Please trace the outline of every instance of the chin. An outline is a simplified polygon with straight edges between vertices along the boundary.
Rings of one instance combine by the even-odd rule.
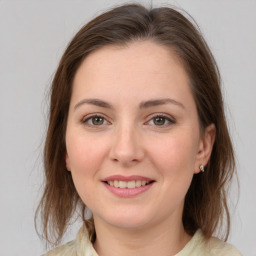
[[[127,210],[129,211],[116,211],[115,212],[111,214],[111,213],[104,216],[100,216],[101,221],[105,222],[114,227],[122,229],[139,229],[145,227],[149,223],[151,218],[145,214],[136,212],[131,212],[131,210]],[[97,217],[95,215],[93,220],[97,221]],[[118,212],[118,216],[116,213]]]

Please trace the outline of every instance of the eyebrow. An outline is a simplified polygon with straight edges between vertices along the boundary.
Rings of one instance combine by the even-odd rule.
[[[166,99],[156,99],[147,101],[140,103],[139,108],[147,108],[155,106],[164,105],[170,103],[180,107],[184,109],[185,109],[184,105],[181,103],[173,99],[169,98],[164,98]]]
[[[139,104],[139,108],[142,109],[156,106],[163,105],[170,103],[185,109],[184,105],[181,103],[173,99],[169,98],[164,98],[166,99],[155,99],[146,101]],[[88,104],[93,105],[104,108],[113,109],[114,107],[110,104],[102,100],[98,99],[84,99],[80,101],[74,106],[74,110],[78,108],[80,106],[84,104]]]
[[[101,107],[106,108],[112,109],[113,107],[112,105],[104,101],[97,99],[84,99],[80,101],[74,106],[74,110],[78,108],[80,106],[84,104],[89,104]]]

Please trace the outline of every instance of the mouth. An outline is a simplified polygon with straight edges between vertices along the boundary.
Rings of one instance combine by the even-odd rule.
[[[105,181],[103,182],[112,187],[126,189],[133,189],[141,187],[146,186],[153,183],[154,182],[153,180],[149,181],[143,180],[132,180],[128,181],[120,180],[108,180],[110,181]]]
[[[156,181],[151,179],[150,178],[136,175],[129,176],[117,175],[112,175],[102,180],[103,183],[108,190],[116,196],[123,198],[129,198],[137,196],[144,193],[149,190]]]

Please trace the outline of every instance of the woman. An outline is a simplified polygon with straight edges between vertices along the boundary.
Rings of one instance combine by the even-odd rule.
[[[158,8],[148,10],[141,5],[123,5],[99,16],[90,22],[77,33],[67,48],[61,60],[52,84],[49,124],[44,153],[46,183],[44,192],[40,205],[44,236],[49,241],[58,244],[63,236],[71,218],[79,208],[84,224],[74,241],[51,251],[44,255],[177,255],[242,255],[232,246],[212,236],[226,222],[224,241],[229,235],[230,221],[226,193],[226,188],[233,175],[235,166],[232,146],[226,124],[220,87],[220,78],[214,58],[201,35],[192,23],[180,13],[170,8]],[[91,210],[93,216],[88,219],[84,215],[87,208]]]

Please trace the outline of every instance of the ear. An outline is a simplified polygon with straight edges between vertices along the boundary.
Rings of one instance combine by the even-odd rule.
[[[206,166],[210,158],[211,154],[215,139],[216,133],[216,129],[214,124],[210,124],[205,130],[201,137],[198,149],[198,151],[195,163],[194,169],[194,173],[199,173],[200,171],[199,165],[200,166],[201,165]]]
[[[65,159],[66,165],[66,169],[69,171],[71,171],[70,165],[69,158],[68,154],[66,152]]]

